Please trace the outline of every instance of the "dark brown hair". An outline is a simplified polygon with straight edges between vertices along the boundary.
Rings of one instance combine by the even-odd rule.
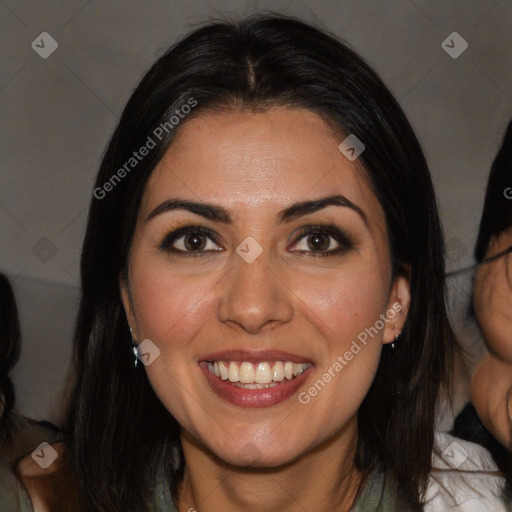
[[[475,258],[480,264],[484,258],[491,238],[499,234],[512,226],[512,120],[509,123],[499,150],[492,164],[488,180],[484,205],[475,250]]]
[[[334,36],[293,18],[264,13],[235,21],[213,21],[190,33],[169,49],[149,70],[127,103],[101,164],[90,209],[81,262],[82,298],[76,326],[75,343],[76,382],[68,422],[75,462],[88,510],[115,511],[148,507],[156,478],[163,473],[161,482],[175,493],[185,465],[179,437],[180,427],[156,397],[143,368],[134,369],[128,327],[121,301],[117,277],[126,270],[137,213],[146,182],[182,124],[208,109],[265,110],[272,106],[303,108],[316,112],[343,134],[355,134],[367,147],[359,158],[369,183],[385,211],[393,273],[404,272],[404,265],[410,265],[411,304],[397,355],[384,350],[375,380],[359,410],[359,435],[356,456],[357,467],[366,474],[380,464],[395,474],[403,491],[412,503],[419,503],[431,469],[436,403],[442,384],[447,382],[456,341],[448,322],[445,307],[443,239],[431,177],[419,143],[400,106],[375,72],[353,51]],[[104,186],[156,129],[170,120],[192,98],[198,103],[191,113],[161,139],[151,153],[104,195]]]
[[[18,360],[20,352],[21,336],[18,312],[15,297],[10,283],[8,279],[4,274],[0,274],[0,390],[0,444],[10,438],[13,433],[13,425],[11,419],[11,412],[13,408],[15,399],[15,392],[9,373],[15,365]]]

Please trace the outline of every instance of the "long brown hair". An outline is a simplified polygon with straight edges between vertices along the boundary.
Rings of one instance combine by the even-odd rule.
[[[367,178],[385,213],[394,274],[410,266],[411,303],[397,356],[384,350],[375,380],[359,410],[359,435],[356,456],[357,467],[366,474],[380,464],[395,475],[410,502],[419,504],[431,469],[436,403],[442,384],[448,382],[456,342],[446,316],[445,301],[443,238],[431,179],[422,149],[401,108],[379,77],[355,52],[332,35],[292,18],[266,13],[235,21],[213,21],[187,35],[172,47],[150,68],[129,100],[101,163],[91,204],[81,260],[82,298],[75,331],[76,384],[68,418],[74,459],[88,510],[115,511],[148,508],[156,479],[175,494],[185,465],[179,438],[180,426],[156,397],[143,368],[134,369],[127,322],[122,307],[118,283],[119,274],[126,271],[135,221],[146,181],[182,125],[206,109],[265,109],[275,105],[306,108],[319,114],[342,134],[355,134],[367,147],[360,157]],[[137,149],[141,147],[158,126],[171,122],[173,115],[193,97],[198,105],[176,128],[162,135],[149,155],[120,180],[112,179]]]

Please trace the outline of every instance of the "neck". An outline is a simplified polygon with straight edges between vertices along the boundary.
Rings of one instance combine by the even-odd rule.
[[[357,418],[353,418],[345,428],[327,441],[293,461],[279,467],[243,468],[227,464],[189,437],[186,433],[182,435],[182,444],[185,456],[186,466],[184,478],[180,486],[178,500],[178,512],[187,512],[191,511],[210,512],[221,510],[225,512],[238,512],[242,510],[249,512],[301,512],[305,510],[347,512],[352,508],[362,479],[361,475],[354,466],[354,459],[357,442]]]

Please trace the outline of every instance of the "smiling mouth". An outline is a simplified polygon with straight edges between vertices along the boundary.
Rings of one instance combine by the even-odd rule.
[[[289,361],[261,362],[256,363],[244,361],[237,361],[217,360],[215,361],[206,361],[210,373],[222,380],[227,381],[236,387],[244,389],[265,389],[277,386],[284,381],[289,381],[294,379],[300,375],[312,365],[311,363],[294,363]]]

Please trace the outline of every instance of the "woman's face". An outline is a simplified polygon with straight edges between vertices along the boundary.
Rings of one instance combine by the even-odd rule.
[[[135,339],[161,351],[145,369],[158,397],[196,444],[232,464],[274,466],[294,460],[324,442],[356,427],[356,413],[375,376],[383,343],[391,342],[403,327],[409,299],[408,282],[402,277],[392,280],[386,225],[382,208],[357,169],[357,161],[350,162],[338,149],[340,142],[317,115],[307,110],[274,108],[264,113],[203,113],[182,126],[173,143],[149,179],[142,201],[130,255],[128,283],[121,282],[123,301]]]
[[[480,417],[486,426],[502,444],[512,450],[512,404],[509,398],[512,394],[512,252],[496,260],[480,265],[475,277],[474,288],[474,311],[488,349],[472,377],[471,396]],[[491,257],[512,246],[512,226],[497,236],[491,238],[485,258]]]
[[[500,358],[512,364],[512,252],[497,259],[479,266],[475,276],[474,287],[474,311],[479,325],[490,350]],[[491,238],[486,252],[485,259],[496,255],[512,246],[512,226],[498,235]]]

